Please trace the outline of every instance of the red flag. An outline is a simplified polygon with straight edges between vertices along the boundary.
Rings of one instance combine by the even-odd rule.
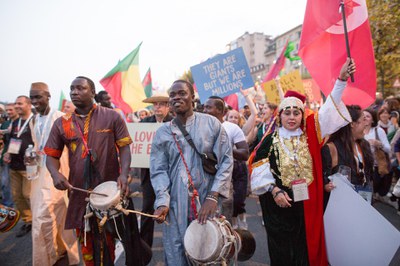
[[[334,0],[330,1],[320,0],[308,0],[303,26],[300,44],[299,54],[312,77],[326,96],[330,93],[339,74],[341,68],[347,57],[342,15],[339,11],[341,0]],[[367,10],[365,0],[345,0],[345,11],[351,55],[357,66],[357,71],[354,76],[355,82],[353,83],[349,81],[343,96],[343,101],[347,104],[357,104],[364,108],[369,106],[375,100],[376,84],[376,70]]]
[[[150,68],[149,68],[145,76],[142,81],[142,85],[143,85],[146,97],[148,98],[152,96],[153,90],[151,74],[151,72]]]
[[[225,97],[224,96],[224,101],[235,110],[239,111],[238,96],[235,92],[234,94],[229,95]]]
[[[265,82],[274,79],[279,73],[281,71],[285,64],[285,56],[284,54],[286,50],[288,43],[287,41],[285,45],[283,48],[281,53],[274,64],[272,66],[269,71],[266,75],[262,82]]]

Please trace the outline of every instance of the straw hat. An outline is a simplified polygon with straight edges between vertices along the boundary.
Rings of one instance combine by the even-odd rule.
[[[167,93],[155,93],[155,94],[150,97],[149,97],[142,101],[145,103],[152,103],[163,102],[167,102],[169,101],[169,97]]]

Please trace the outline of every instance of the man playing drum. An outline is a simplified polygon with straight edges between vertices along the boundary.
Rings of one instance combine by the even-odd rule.
[[[129,146],[132,141],[129,135],[126,125],[118,113],[110,109],[94,104],[95,88],[93,81],[88,78],[80,76],[73,81],[70,87],[70,97],[76,108],[74,113],[65,115],[55,121],[44,150],[47,155],[46,165],[51,174],[55,187],[61,190],[76,188],[81,189],[91,190],[100,184],[107,181],[117,181],[124,197],[129,193],[127,180],[131,157]],[[104,226],[100,226],[96,216],[91,217],[88,224],[84,222],[84,217],[87,206],[85,199],[89,194],[71,189],[69,195],[69,203],[65,225],[65,229],[76,229],[80,239],[83,256],[86,265],[113,265],[115,257],[114,250],[115,249],[113,235],[109,232],[116,219],[108,221]],[[142,265],[139,236],[136,219],[129,219],[129,226],[130,230],[119,231],[124,243],[124,236],[132,245],[130,249],[125,248],[127,265]],[[70,172],[69,179],[59,172],[60,158],[64,146],[68,147]],[[128,220],[125,216],[121,217],[125,224]],[[133,208],[131,201],[129,206]]]
[[[202,224],[206,223],[207,219],[215,214],[219,197],[228,198],[231,184],[231,176],[233,164],[232,150],[227,135],[220,122],[214,117],[204,114],[193,112],[194,92],[192,84],[183,80],[176,80],[169,91],[169,105],[176,114],[176,119],[166,123],[156,131],[156,135],[153,141],[150,159],[150,177],[156,196],[155,206],[156,210],[154,214],[158,216],[157,222],[162,222],[166,219],[170,225],[163,224],[163,240],[166,265],[191,265],[185,255],[184,240],[185,232],[190,222],[196,219]],[[177,125],[177,121],[184,127],[191,137],[197,150],[202,153],[213,152],[217,160],[217,171],[215,176],[204,171],[201,158],[190,145]]]

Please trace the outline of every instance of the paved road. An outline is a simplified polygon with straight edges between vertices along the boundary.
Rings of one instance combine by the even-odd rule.
[[[31,236],[30,235],[20,238],[15,237],[16,232],[21,225],[21,221],[14,229],[9,232],[0,234],[0,265],[5,266],[23,266],[32,264],[31,256],[32,248]],[[269,258],[265,230],[261,223],[261,212],[257,197],[249,197],[246,202],[247,205],[248,219],[247,219],[250,231],[252,232],[256,239],[257,247],[255,254],[249,261],[239,263],[239,265],[259,266],[268,265],[270,264]],[[159,266],[164,265],[163,254],[163,249],[161,239],[161,226],[156,225],[155,236],[153,248],[153,258],[150,264],[151,265]],[[399,230],[400,230],[400,216],[396,214],[396,210],[392,207],[378,202],[374,206],[375,208]],[[400,265],[400,248],[395,257],[390,265]],[[139,197],[134,197],[135,208],[140,210],[141,202],[140,194]],[[124,265],[124,256],[123,253],[117,261],[116,265]]]

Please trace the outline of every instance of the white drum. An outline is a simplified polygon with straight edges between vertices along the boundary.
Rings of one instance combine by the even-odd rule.
[[[208,220],[205,225],[199,224],[197,220],[191,222],[185,233],[184,240],[184,244],[187,255],[191,260],[201,264],[215,263],[225,261],[227,261],[235,255],[235,251],[240,250],[240,240],[231,227],[228,221],[222,218],[220,219],[215,218],[212,220]]]
[[[102,218],[106,216],[111,219],[113,216],[117,216],[122,213],[114,208],[119,204],[122,203],[121,195],[120,194],[120,190],[118,189],[117,182],[113,181],[108,181],[103,183],[102,183],[95,187],[93,191],[99,193],[108,195],[104,196],[95,194],[90,194],[89,201],[92,209],[98,218],[102,219]]]

